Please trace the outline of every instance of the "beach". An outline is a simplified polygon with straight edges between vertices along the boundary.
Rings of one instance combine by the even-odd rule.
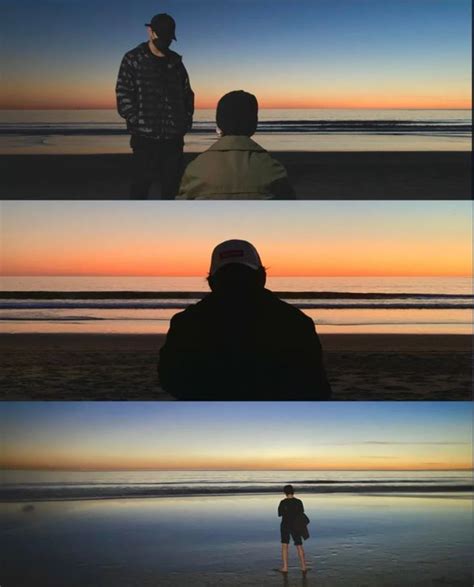
[[[0,345],[3,400],[56,400],[166,400],[173,399],[159,387],[156,368],[159,349],[166,337],[161,334],[82,334],[21,333],[0,335]],[[323,348],[327,373],[333,387],[333,400],[472,400],[471,341],[470,335],[440,334],[435,335],[411,334],[321,334],[320,338]]]
[[[371,152],[367,151],[341,151],[295,152],[274,152],[273,156],[286,166],[297,199],[378,199],[454,199],[469,199],[471,195],[471,153],[467,151],[392,151]],[[0,199],[52,199],[75,200],[128,199],[132,160],[130,154],[19,155],[11,154],[0,156],[0,172],[2,176]],[[196,157],[198,153],[185,153],[185,165]],[[150,193],[149,199],[160,199],[156,185]]]
[[[12,587],[32,584],[51,587],[94,585],[121,587],[194,585],[199,586],[292,586],[344,587],[348,585],[374,587],[398,587],[402,585],[444,585],[469,587],[472,583],[470,556],[472,546],[471,519],[471,493],[414,494],[404,495],[396,492],[389,495],[364,495],[347,493],[339,495],[301,495],[310,521],[310,537],[304,545],[310,570],[304,578],[299,570],[294,546],[290,544],[290,562],[288,578],[276,572],[280,564],[279,521],[275,512],[281,496],[278,492],[266,495],[218,495],[148,498],[68,500],[64,501],[11,502],[0,505],[4,520],[1,532],[4,545],[3,581]]]

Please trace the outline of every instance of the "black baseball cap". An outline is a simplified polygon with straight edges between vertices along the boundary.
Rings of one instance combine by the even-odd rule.
[[[153,16],[150,23],[147,23],[144,25],[149,27],[159,36],[167,37],[176,40],[175,32],[176,24],[174,19],[169,15],[165,13],[161,13]]]

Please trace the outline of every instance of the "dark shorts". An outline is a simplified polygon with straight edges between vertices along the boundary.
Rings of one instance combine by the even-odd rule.
[[[299,546],[297,545],[302,545],[302,536],[292,531],[288,528],[282,525],[281,526],[280,528],[281,532],[281,543],[284,544],[289,544],[290,540],[290,535],[294,542],[294,545]]]

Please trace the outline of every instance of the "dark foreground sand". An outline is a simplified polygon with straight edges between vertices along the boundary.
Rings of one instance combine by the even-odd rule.
[[[469,199],[471,195],[471,179],[470,152],[278,152],[273,155],[286,166],[298,199]],[[0,174],[2,178],[0,193],[2,199],[127,199],[132,157],[128,154],[108,155],[0,155]],[[186,163],[195,157],[196,153],[187,153],[184,158]],[[155,198],[159,197],[156,186],[150,197]]]
[[[158,351],[164,340],[164,335],[47,334],[1,334],[0,339],[0,364],[2,398],[9,400],[21,399],[50,400],[56,399],[79,400],[166,400],[173,399],[159,388],[156,369]],[[328,375],[333,387],[333,400],[470,400],[472,379],[471,366],[471,337],[464,335],[426,335],[332,334],[321,336]]]

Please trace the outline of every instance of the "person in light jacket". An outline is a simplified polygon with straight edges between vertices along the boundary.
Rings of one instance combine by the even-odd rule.
[[[255,95],[240,90],[228,93],[219,100],[216,113],[216,122],[221,138],[206,151],[201,154],[188,165],[182,179],[177,199],[294,199],[294,193],[289,183],[287,173],[283,165],[271,157],[269,153],[250,138],[256,132],[258,121],[258,103]]]

